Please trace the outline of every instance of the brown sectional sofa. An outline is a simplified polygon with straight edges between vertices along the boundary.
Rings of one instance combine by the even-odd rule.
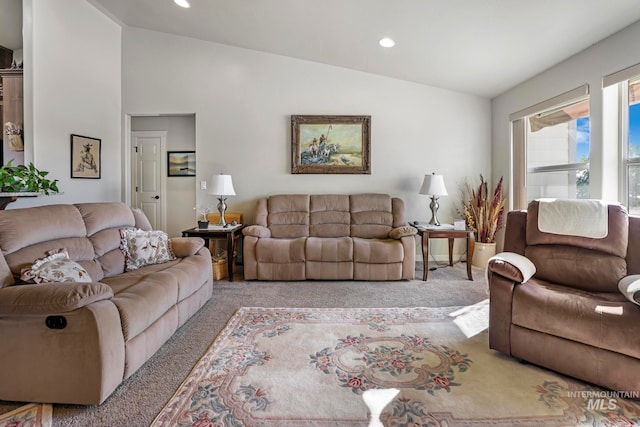
[[[170,240],[177,259],[125,272],[125,259],[120,247],[120,229],[135,227],[148,230],[152,227],[142,213],[122,203],[89,203],[72,205],[57,205],[0,211],[0,400],[84,404],[97,404],[103,402],[121,382],[143,365],[166,341],[184,323],[209,300],[212,294],[212,269],[210,253],[200,238],[175,238]],[[76,261],[91,275],[92,283],[71,282],[13,285],[23,267],[28,266],[48,251],[66,248],[72,261]]]
[[[490,322],[489,333],[490,347],[508,355],[614,390],[640,392],[640,336],[637,329],[640,324],[640,294],[638,284],[640,269],[640,217],[628,217],[625,207],[607,204],[608,218],[608,235],[603,238],[591,238],[541,232],[538,227],[539,202],[534,200],[525,211],[508,212],[504,246],[507,255],[499,254],[489,262],[488,273],[490,292]],[[523,269],[517,266],[516,259],[506,257],[511,254],[519,254],[534,266],[532,278],[523,277]],[[626,296],[622,289],[626,282],[636,283],[635,291],[628,292]]]
[[[244,277],[248,280],[392,280],[413,279],[415,272],[415,228],[406,226],[403,200],[383,194],[320,195],[297,194],[293,195],[275,195],[258,200],[254,219],[255,225],[244,228]]]

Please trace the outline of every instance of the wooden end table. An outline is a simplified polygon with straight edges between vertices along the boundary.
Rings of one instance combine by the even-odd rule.
[[[229,225],[226,227],[212,225],[205,229],[193,228],[182,231],[182,237],[202,237],[205,241],[205,245],[209,248],[209,240],[224,239],[227,241],[227,258],[229,281],[233,281],[233,255],[237,246],[237,242],[242,236],[242,230],[246,226],[242,224],[234,225]]]
[[[439,229],[431,229],[417,228],[419,234],[422,238],[423,270],[423,281],[427,280],[429,268],[428,269],[429,240],[433,238],[447,238],[448,240],[449,265],[453,267],[453,247],[455,238],[462,238],[466,239],[467,265],[467,275],[469,280],[473,280],[472,273],[472,263],[475,246],[475,239],[474,232],[469,230]]]

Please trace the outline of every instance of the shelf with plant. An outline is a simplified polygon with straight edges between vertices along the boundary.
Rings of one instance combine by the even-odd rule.
[[[13,165],[11,160],[0,168],[0,192],[3,196],[18,195],[27,195],[31,193],[48,195],[59,192],[57,179],[52,180],[47,177],[50,172],[38,170],[31,162],[29,165]]]

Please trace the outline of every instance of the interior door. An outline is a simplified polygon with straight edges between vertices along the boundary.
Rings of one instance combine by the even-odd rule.
[[[141,209],[146,215],[154,229],[166,230],[166,196],[162,161],[163,155],[166,150],[166,132],[139,131],[141,132],[132,132],[133,165],[132,178],[133,190],[132,205]]]

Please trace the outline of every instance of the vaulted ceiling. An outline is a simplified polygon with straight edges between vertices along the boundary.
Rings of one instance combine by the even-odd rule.
[[[191,9],[177,7],[172,0],[91,0],[126,25],[164,32],[338,66],[488,97],[493,97],[571,56],[640,19],[640,9],[638,0],[306,0],[190,0]],[[395,40],[396,46],[390,49],[380,47],[377,40],[388,36]]]
[[[639,0],[296,0],[190,0],[191,6],[188,10],[176,6],[172,0],[88,0],[123,25],[164,32],[337,66],[488,97],[494,97],[631,24],[640,20]],[[5,20],[18,0],[0,0]],[[378,39],[390,36],[397,44],[388,50],[379,46]],[[0,41],[4,34],[11,26],[0,22]]]

